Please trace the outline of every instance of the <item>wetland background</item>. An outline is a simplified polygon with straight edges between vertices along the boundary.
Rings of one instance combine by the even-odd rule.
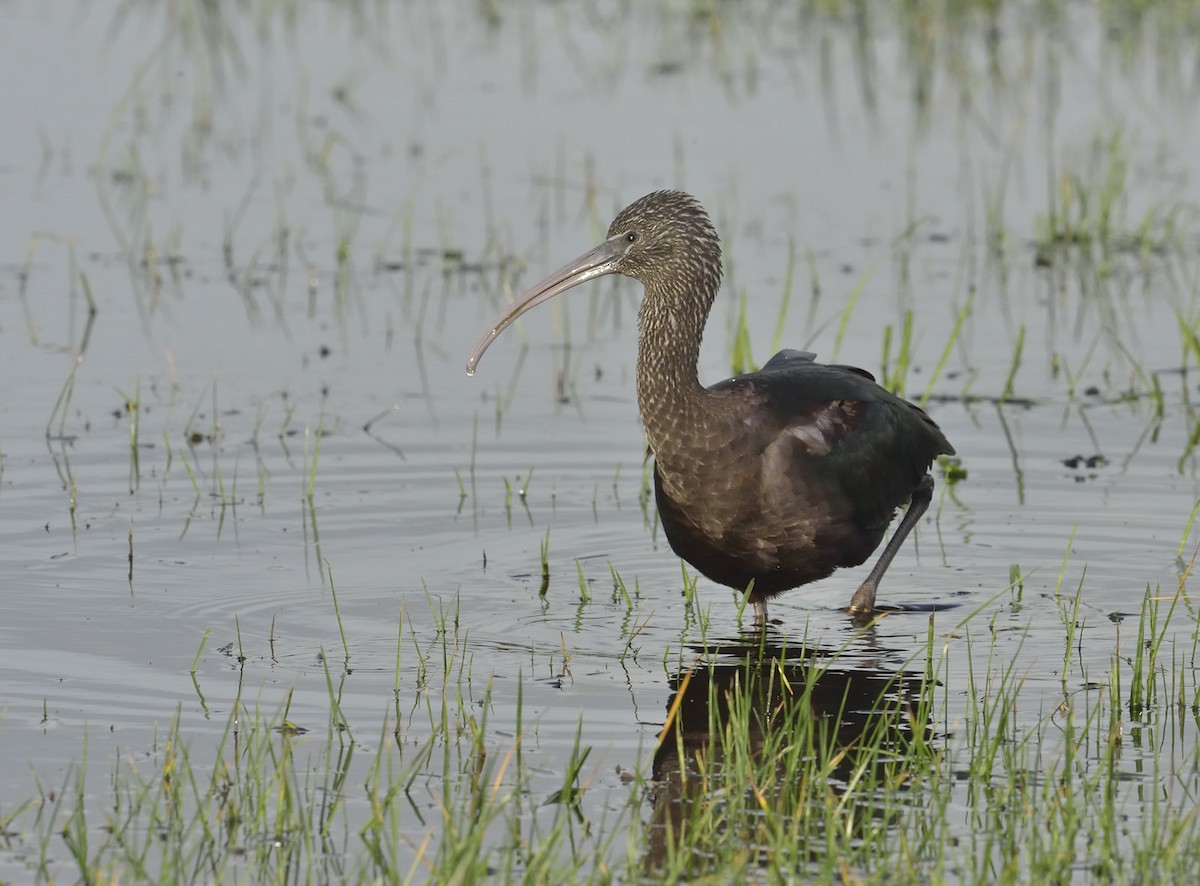
[[[102,2],[5,4],[5,145],[0,171],[0,793],[0,879],[621,879],[740,875],[915,881],[1194,878],[1200,867],[1197,617],[1193,578],[1200,304],[1197,202],[1200,15],[1189,3],[754,2],[562,5],[554,2]],[[934,506],[882,584],[881,601],[909,607],[860,632],[839,608],[862,575],[851,571],[777,599],[768,637],[743,633],[732,594],[682,570],[655,527],[633,394],[636,284],[605,279],[533,314],[495,345],[475,379],[462,366],[473,339],[521,286],[596,242],[619,207],[662,186],[690,190],[711,210],[726,249],[727,280],[706,337],[700,375],[713,382],[788,345],[861,366],[926,405],[961,455],[938,471]]]

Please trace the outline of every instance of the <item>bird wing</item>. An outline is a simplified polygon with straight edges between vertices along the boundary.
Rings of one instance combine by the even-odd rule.
[[[817,482],[837,484],[860,509],[889,520],[892,508],[905,502],[939,453],[953,454],[953,449],[934,423],[920,408],[880,387],[869,373],[855,367],[817,363],[807,352],[784,351],[772,358],[759,372],[733,378],[713,386],[713,390],[728,391],[733,398],[751,403],[744,420],[759,425],[764,457],[792,478],[797,490]]]
[[[715,392],[726,392],[747,406],[747,421],[764,428],[763,440],[769,442],[773,434],[791,434],[801,441],[812,454],[825,454],[858,428],[866,413],[866,406],[879,400],[881,396],[896,399],[876,384],[870,373],[856,367],[816,363],[814,353],[795,350],[783,350],[776,354],[758,371],[719,382],[710,388]]]
[[[800,364],[807,364],[820,369],[826,369],[855,374],[873,382],[876,380],[873,374],[861,368],[847,365],[835,364],[828,365],[816,363],[816,356],[814,352],[791,349],[783,349],[777,353],[765,363],[760,372],[768,372],[781,369],[796,370]]]
[[[817,355],[813,352],[790,349],[784,349],[775,354],[761,369],[766,370],[780,367],[791,364],[797,361],[805,363],[815,363]]]

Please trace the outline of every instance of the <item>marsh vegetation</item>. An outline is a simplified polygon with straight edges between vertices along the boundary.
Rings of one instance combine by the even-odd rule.
[[[1200,18],[1190,3],[768,2],[612,4],[586,16],[552,3],[127,2],[14,6],[0,72],[11,89],[0,283],[0,792],[0,879],[7,881],[357,881],[819,879],[901,882],[1192,882],[1200,871],[1200,613],[1195,596],[1200,274],[1197,186]],[[636,286],[606,281],[527,319],[475,380],[461,372],[473,336],[521,286],[594,242],[618,207],[660,186],[696,192],[725,236],[726,285],[702,352],[701,377],[713,381],[792,346],[865,368],[933,413],[960,455],[937,466],[938,496],[887,581],[900,610],[861,630],[838,608],[862,576],[849,572],[777,599],[766,634],[738,623],[739,599],[679,566],[657,527],[632,389]]]

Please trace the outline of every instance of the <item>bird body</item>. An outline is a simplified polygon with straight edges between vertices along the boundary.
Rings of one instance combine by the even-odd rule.
[[[861,565],[880,544],[898,505],[908,502],[937,453],[950,449],[938,429],[920,409],[877,386],[869,375],[852,367],[824,365],[798,352],[782,352],[759,371],[720,382],[707,390],[721,420],[704,422],[704,431],[655,450],[655,492],[663,528],[673,550],[714,581],[743,589],[753,577],[753,597],[766,597],[829,576],[837,568]]]
[[[861,565],[880,544],[899,505],[910,507],[877,564],[851,600],[851,611],[871,611],[879,579],[932,498],[932,480],[927,471],[938,454],[955,452],[937,426],[920,408],[880,387],[868,372],[850,366],[818,364],[809,352],[782,350],[759,370],[704,387],[697,370],[703,330],[721,281],[720,245],[707,214],[695,199],[678,191],[659,191],[639,199],[618,214],[603,243],[528,290],[480,338],[467,363],[472,373],[485,349],[520,313],[578,284],[605,274],[620,273],[643,282],[636,381],[639,410],[655,465],[656,500],[664,532],[673,550],[711,580],[742,590],[749,588],[758,618],[766,619],[766,600],[778,593],[828,576],[837,568]]]

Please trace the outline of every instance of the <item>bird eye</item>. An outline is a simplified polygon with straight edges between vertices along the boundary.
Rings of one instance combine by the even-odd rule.
[[[638,239],[638,235],[636,231],[629,231],[625,236],[625,241],[630,244],[634,243]]]

